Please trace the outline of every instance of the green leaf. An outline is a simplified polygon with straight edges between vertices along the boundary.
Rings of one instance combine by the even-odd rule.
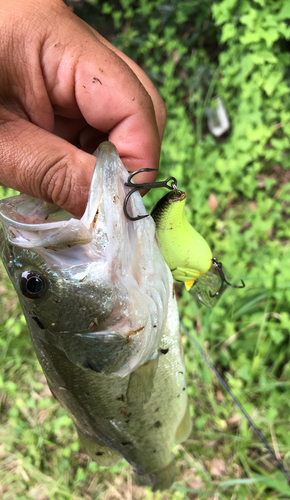
[[[225,23],[222,29],[221,42],[223,43],[232,38],[236,35],[237,30],[235,25],[231,23]]]
[[[277,20],[279,20],[290,19],[290,4],[288,1],[284,1],[283,4],[283,5],[277,16]]]
[[[265,51],[254,52],[256,53],[251,54],[251,57],[254,63],[257,64],[271,63],[275,63],[277,62],[277,58],[276,57],[272,52],[264,50]]]

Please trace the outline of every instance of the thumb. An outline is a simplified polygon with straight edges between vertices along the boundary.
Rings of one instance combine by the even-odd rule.
[[[0,177],[0,184],[11,187],[26,194],[31,195],[60,206],[77,217],[81,217],[85,209],[88,197],[89,188],[96,159],[91,155],[79,149],[65,140],[37,126],[18,116],[9,113],[9,118],[2,108],[0,115],[0,160],[1,164]],[[3,111],[6,116],[3,120]]]

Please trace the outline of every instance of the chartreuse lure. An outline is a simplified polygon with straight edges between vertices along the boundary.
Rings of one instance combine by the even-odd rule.
[[[155,223],[157,235],[161,246],[164,259],[170,269],[175,280],[185,283],[186,290],[208,307],[212,307],[214,303],[214,297],[218,296],[226,283],[235,288],[241,288],[245,286],[243,280],[241,286],[236,286],[227,281],[223,272],[222,264],[215,259],[207,242],[194,228],[188,221],[185,214],[186,193],[178,190],[176,178],[170,177],[165,181],[149,183],[136,184],[131,181],[132,177],[142,171],[148,171],[152,169],[142,169],[130,175],[125,185],[133,188],[126,196],[124,204],[125,215],[131,220],[138,220],[147,216],[130,217],[127,210],[127,204],[132,193],[141,188],[147,188],[165,187],[171,191],[159,200],[151,213]]]

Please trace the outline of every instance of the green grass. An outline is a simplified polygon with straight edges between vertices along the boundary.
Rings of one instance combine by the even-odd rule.
[[[115,1],[93,5],[85,4],[78,12],[145,68],[165,99],[168,110],[168,119],[161,157],[160,180],[172,175],[178,179],[178,187],[187,191],[187,217],[209,242],[215,257],[222,261],[230,282],[246,281],[246,289],[227,289],[212,310],[196,304],[190,295],[178,287],[180,313],[184,322],[203,348],[283,462],[290,470],[290,341],[290,279],[289,224],[290,204],[289,145],[290,127],[289,76],[290,72],[288,0],[262,1],[185,2],[153,0],[136,4],[130,0]],[[189,399],[193,428],[190,438],[176,449],[178,476],[172,488],[166,492],[153,494],[149,490],[132,486],[129,467],[124,461],[114,467],[106,469],[90,461],[79,446],[73,425],[65,412],[51,396],[37,362],[17,300],[8,279],[0,265],[0,497],[5,500],[122,499],[150,499],[273,500],[290,498],[290,487],[244,419],[221,388],[187,337],[183,335]],[[205,114],[214,94],[223,97],[233,127],[229,135],[217,141],[208,133]],[[157,190],[146,196],[145,204],[150,209],[163,193]],[[218,201],[215,210],[208,203],[210,194]],[[12,194],[0,188],[0,198]]]

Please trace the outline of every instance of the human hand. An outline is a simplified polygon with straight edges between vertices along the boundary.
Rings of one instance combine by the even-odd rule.
[[[166,114],[164,103],[147,75],[132,61],[71,12],[61,0],[12,0],[0,0],[0,58],[1,64],[0,97],[0,183],[57,205],[79,217],[83,214],[86,205],[95,159],[91,154],[103,140],[108,139],[114,143],[126,168],[133,171],[143,168],[158,168],[161,142],[165,126]],[[138,176],[138,182],[149,182],[155,179],[157,173],[145,173]]]

